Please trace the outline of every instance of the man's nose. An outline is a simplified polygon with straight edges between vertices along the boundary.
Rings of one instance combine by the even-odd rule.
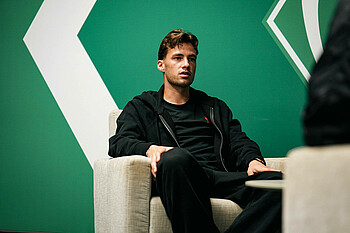
[[[189,62],[187,58],[184,58],[183,61],[183,67],[188,67],[189,66]]]

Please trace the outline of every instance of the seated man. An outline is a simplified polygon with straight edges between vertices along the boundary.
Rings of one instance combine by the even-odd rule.
[[[277,191],[253,189],[245,186],[245,181],[257,179],[281,179],[282,175],[280,171],[266,167],[258,145],[247,137],[245,133],[241,131],[241,126],[238,120],[232,118],[232,113],[224,102],[190,87],[194,79],[196,68],[196,60],[198,53],[198,41],[196,36],[182,30],[172,30],[162,41],[159,49],[157,67],[163,73],[164,84],[158,92],[149,91],[137,96],[127,104],[117,121],[118,128],[116,134],[110,138],[109,156],[115,157],[138,154],[145,155],[151,159],[151,168],[156,189],[161,199],[171,223],[174,233],[218,233],[219,231],[213,220],[210,198],[212,197],[232,200],[241,206],[243,210],[226,232],[274,232],[281,228],[281,192]]]

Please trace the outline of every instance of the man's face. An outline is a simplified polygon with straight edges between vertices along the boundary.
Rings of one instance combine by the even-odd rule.
[[[188,43],[184,43],[174,48],[168,50],[167,54],[164,59],[157,62],[157,66],[160,71],[164,73],[164,84],[165,86],[169,85],[179,87],[189,87],[192,83],[194,79],[196,68],[196,52],[192,44]]]

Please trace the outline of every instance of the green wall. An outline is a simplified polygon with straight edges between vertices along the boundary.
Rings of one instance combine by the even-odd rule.
[[[0,96],[1,131],[0,138],[0,230],[10,230],[56,232],[92,232],[94,227],[93,218],[93,204],[92,169],[70,129],[68,125],[23,41],[24,36],[42,2],[41,0],[0,0],[0,29],[1,33],[0,42]]]
[[[111,94],[120,108],[124,107],[128,100],[145,90],[157,90],[163,81],[161,73],[156,69],[157,51],[161,39],[172,29],[185,28],[199,37],[199,53],[196,77],[193,87],[204,90],[209,94],[225,100],[240,121],[250,137],[258,142],[265,156],[276,157],[284,156],[290,148],[302,145],[300,117],[304,106],[306,86],[305,78],[300,78],[266,29],[262,21],[276,1],[142,1],[133,0],[129,1],[98,1],[79,34],[80,38]],[[304,28],[300,1],[287,1],[280,15],[276,20],[287,35],[296,35],[288,40],[297,41],[292,45],[304,56],[308,67],[313,66],[311,51],[305,52],[305,47],[309,50]],[[334,7],[336,0],[326,5]],[[328,24],[323,24],[321,29],[328,28]],[[324,6],[326,1],[320,1],[320,6]],[[289,18],[293,14],[292,22]]]
[[[278,0],[251,1],[213,1],[207,0],[135,1],[98,0],[78,35],[82,43],[118,107],[123,108],[129,99],[145,90],[157,90],[162,83],[162,74],[156,69],[157,51],[161,39],[172,29],[183,28],[197,35],[200,42],[196,78],[193,86],[226,101],[250,137],[257,141],[265,157],[283,157],[292,148],[303,145],[301,115],[305,104],[306,82],[265,22]],[[0,0],[0,110],[1,117],[0,126],[0,230],[12,230],[58,232],[93,232],[93,170],[23,41],[24,36],[41,5],[43,0]],[[310,71],[314,62],[308,48],[300,10],[300,1],[288,0],[275,21]],[[332,13],[337,1],[319,0],[320,29],[324,43]]]

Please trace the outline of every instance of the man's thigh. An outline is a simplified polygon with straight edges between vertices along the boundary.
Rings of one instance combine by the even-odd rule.
[[[233,201],[240,205],[241,207],[245,207],[250,200],[254,192],[258,192],[260,191],[264,192],[266,190],[257,190],[253,188],[245,186],[245,182],[249,180],[277,180],[282,179],[282,173],[278,172],[264,172],[253,174],[255,175],[248,176],[246,172],[229,172],[213,171],[210,173],[210,180],[212,184],[211,191],[212,189],[211,196],[215,198],[219,198],[228,199]]]

